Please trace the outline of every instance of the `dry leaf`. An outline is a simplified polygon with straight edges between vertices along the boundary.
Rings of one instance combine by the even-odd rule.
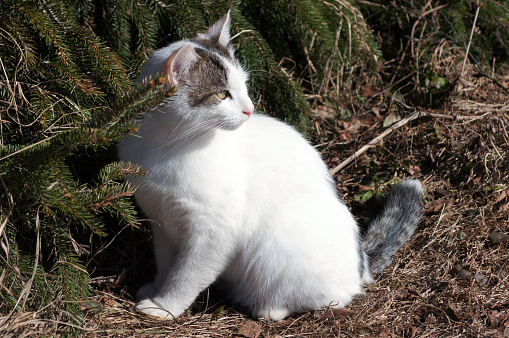
[[[444,200],[443,198],[439,198],[441,199],[431,201],[424,206],[424,212],[426,213],[433,212],[437,212],[441,211],[445,204],[445,209],[449,208],[452,204],[452,200],[450,199]]]
[[[379,89],[371,86],[370,85],[366,85],[362,87],[362,96],[367,98],[379,92]]]
[[[385,117],[383,123],[383,127],[387,127],[392,125],[401,120],[401,117],[396,113],[395,112],[391,112]]]
[[[421,297],[419,293],[416,289],[412,287],[407,287],[409,288],[405,288],[400,294],[396,296],[396,299],[401,300],[415,299],[419,299]]]
[[[327,319],[338,320],[342,318],[349,317],[353,316],[355,313],[355,311],[341,308],[330,308],[323,314],[322,319]]]
[[[97,301],[85,301],[84,304],[90,309],[91,309],[94,314],[97,314],[103,311],[104,309],[104,307],[101,302]]]
[[[353,137],[350,133],[346,132],[339,134],[340,141],[341,140],[343,141],[353,139]]]
[[[247,321],[239,328],[238,333],[238,334],[248,338],[256,338],[263,332],[262,327],[259,323],[252,321]]]
[[[437,188],[436,190],[435,188],[435,193],[436,193],[443,196],[449,195],[450,193],[449,191],[441,188]]]
[[[474,277],[475,281],[481,286],[485,285],[488,281],[488,279],[485,275],[481,274],[476,274]]]
[[[505,199],[509,196],[509,189],[505,189],[507,190],[502,191],[499,196],[495,202],[495,203],[499,203],[501,201]]]
[[[356,119],[353,119],[349,121],[339,121],[340,125],[342,125],[345,130],[351,133],[355,134],[359,132],[363,126],[363,124],[360,120]]]
[[[118,305],[118,304],[115,299],[107,294],[104,294],[99,300],[100,303],[104,304],[105,307],[114,307]]]
[[[425,321],[426,324],[436,324],[437,322],[437,320],[433,313],[432,313],[428,315]]]
[[[454,321],[459,321],[463,318],[464,318],[460,313],[460,311],[456,305],[457,304],[453,304],[451,300],[448,300],[448,308],[446,309],[446,313],[450,319],[451,319]]]
[[[334,110],[331,108],[327,106],[318,106],[314,111],[315,116],[319,117],[323,119],[331,118],[334,119],[335,117]]]
[[[509,240],[509,235],[502,233],[494,232],[489,234],[489,238],[495,243],[502,243],[508,240]]]
[[[107,288],[112,289],[118,288],[122,286],[121,282],[125,279],[126,273],[126,269],[124,268],[121,272],[120,274],[114,282],[110,283],[107,284]]]
[[[419,175],[421,172],[421,168],[417,165],[410,165],[408,169],[408,172],[412,175]]]
[[[488,318],[491,326],[495,327],[498,326],[502,318],[499,317],[500,313],[497,311],[494,310],[489,313],[488,314]]]

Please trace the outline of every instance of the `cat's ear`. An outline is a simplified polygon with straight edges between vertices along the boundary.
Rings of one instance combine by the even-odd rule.
[[[198,38],[208,39],[218,43],[226,47],[230,40],[230,24],[231,20],[230,15],[230,9],[223,17],[207,29],[205,33],[198,35]]]
[[[164,63],[162,71],[169,77],[170,83],[175,84],[178,82],[177,78],[185,73],[190,67],[193,64],[198,61],[198,56],[195,52],[193,47],[191,43],[187,43],[182,47],[180,48],[171,55]]]

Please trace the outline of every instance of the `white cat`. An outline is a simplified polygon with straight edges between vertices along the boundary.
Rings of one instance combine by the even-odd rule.
[[[405,181],[394,188],[380,217],[374,221],[366,235],[361,240],[358,227],[351,214],[336,192],[335,184],[319,154],[295,129],[273,118],[255,113],[246,86],[248,76],[234,56],[229,33],[230,16],[227,14],[197,38],[176,42],[154,53],[140,76],[140,80],[158,73],[166,74],[178,88],[175,95],[140,121],[140,131],[119,143],[119,155],[122,160],[140,164],[149,172],[147,176],[129,177],[129,181],[139,186],[134,198],[147,216],[154,221],[153,234],[158,272],[154,281],[139,289],[137,309],[147,314],[169,318],[179,316],[191,305],[200,292],[215,282],[228,292],[232,301],[248,308],[255,317],[280,320],[294,312],[319,309],[325,306],[343,307],[359,294],[363,283],[372,281],[371,274],[381,271],[391,260],[393,255],[411,236],[420,218],[420,198],[423,192],[422,184],[416,180]]]

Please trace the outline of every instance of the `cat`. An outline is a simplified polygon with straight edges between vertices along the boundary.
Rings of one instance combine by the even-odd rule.
[[[195,38],[179,41],[154,52],[140,75],[139,81],[163,73],[178,88],[174,96],[137,121],[140,130],[119,142],[119,156],[121,160],[139,164],[148,171],[148,175],[128,177],[128,181],[137,186],[135,200],[152,223],[157,269],[155,280],[138,290],[136,309],[146,314],[169,318],[180,316],[193,302],[200,293],[214,282],[227,291],[231,301],[248,309],[255,318],[280,320],[295,312],[309,311],[329,306],[343,307],[362,291],[360,287],[391,262],[393,254],[411,238],[421,216],[420,198],[424,190],[419,179],[406,180],[394,187],[380,216],[373,221],[363,239],[352,215],[337,193],[334,181],[320,155],[294,128],[272,117],[255,113],[247,88],[248,74],[234,56],[234,49],[230,42],[230,12]]]

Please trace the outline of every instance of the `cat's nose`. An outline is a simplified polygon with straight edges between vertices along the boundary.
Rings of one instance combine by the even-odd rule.
[[[243,114],[244,114],[248,117],[250,117],[254,111],[254,107],[252,103],[249,104],[249,105],[243,108]]]

